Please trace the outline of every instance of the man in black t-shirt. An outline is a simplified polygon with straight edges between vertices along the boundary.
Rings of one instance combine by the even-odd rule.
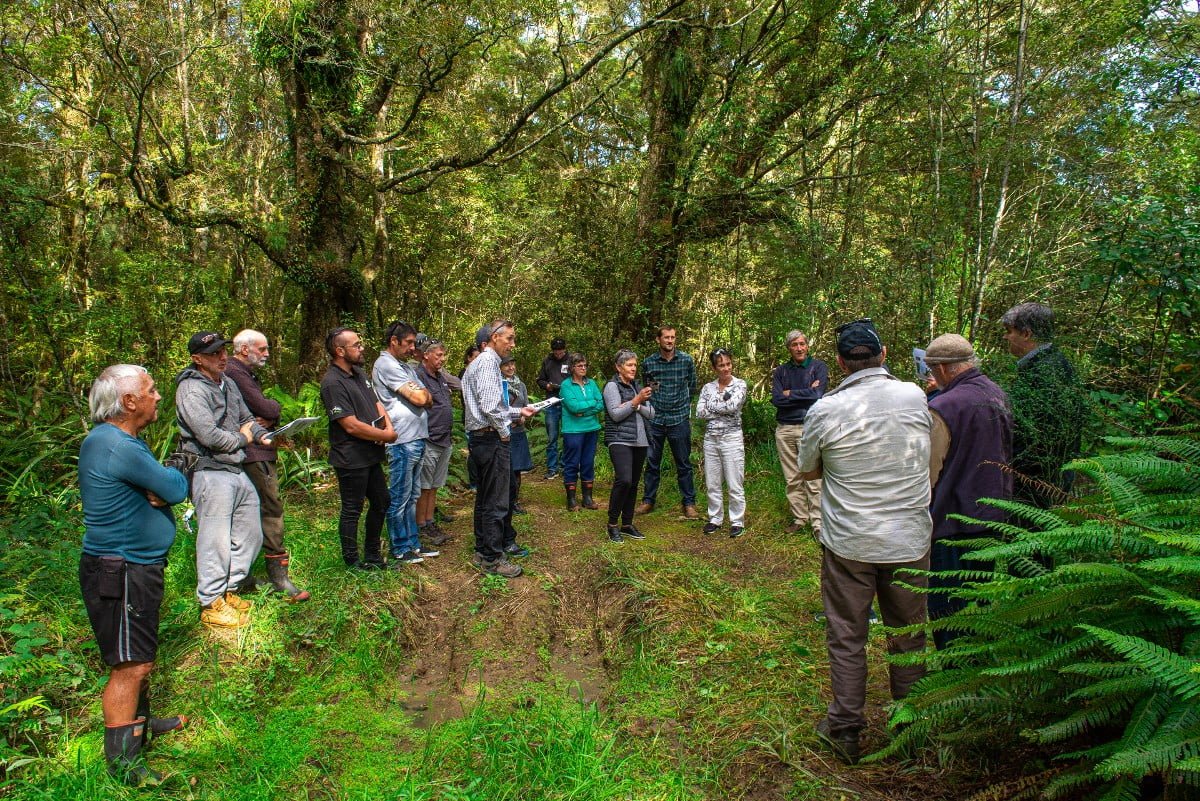
[[[363,342],[352,329],[336,328],[326,337],[326,348],[332,362],[321,383],[321,396],[329,417],[330,461],[338,478],[341,503],[339,534],[343,558],[347,566],[363,570],[382,569],[383,563],[380,548],[380,537],[390,499],[387,482],[381,466],[386,454],[383,446],[397,438],[393,427],[362,366],[365,362]],[[358,524],[365,499],[369,504],[361,562],[358,553]]]

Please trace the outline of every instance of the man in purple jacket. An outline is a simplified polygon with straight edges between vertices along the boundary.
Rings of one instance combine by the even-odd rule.
[[[820,499],[821,495],[821,480],[806,481],[801,478],[798,460],[798,448],[803,434],[805,417],[808,411],[828,390],[829,374],[827,364],[811,356],[808,341],[804,333],[794,329],[786,335],[785,344],[791,356],[790,360],[777,366],[773,373],[771,402],[776,408],[776,445],[786,483],[786,490],[792,522],[785,530],[790,534],[811,526],[813,536],[819,536],[821,529]]]
[[[932,414],[930,478],[933,487],[930,511],[933,522],[930,588],[960,587],[961,580],[935,573],[971,569],[989,570],[990,565],[962,559],[963,548],[946,544],[948,540],[971,538],[986,534],[987,525],[962,522],[950,517],[956,514],[984,521],[1003,521],[1006,515],[1001,509],[978,503],[983,498],[1008,499],[1013,495],[1013,476],[1008,469],[1013,453],[1013,419],[1007,394],[978,369],[972,344],[958,334],[945,334],[934,339],[926,348],[926,360],[941,392],[929,402]],[[964,607],[964,601],[937,593],[928,595],[928,610],[931,621],[946,616]],[[936,646],[943,649],[956,635],[952,630],[940,629],[933,632]]]
[[[289,601],[302,602],[310,599],[310,593],[295,586],[289,578],[289,555],[284,546],[283,508],[278,479],[277,448],[251,444],[245,448],[244,471],[256,488],[260,501],[260,516],[263,533],[262,551],[271,585]],[[233,338],[233,358],[228,361],[225,373],[238,387],[247,406],[264,428],[271,430],[279,423],[281,411],[280,403],[265,396],[256,374],[269,360],[269,345],[265,334],[246,328]],[[253,591],[256,580],[249,575],[243,583],[242,591]]]

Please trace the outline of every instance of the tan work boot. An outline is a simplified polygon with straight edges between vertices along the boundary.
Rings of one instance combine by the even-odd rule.
[[[684,505],[683,511],[683,515],[686,519],[693,520],[700,519],[700,514],[697,508],[694,504]]]
[[[253,607],[253,602],[242,598],[233,591],[226,591],[224,598],[227,604],[240,612],[247,612]]]
[[[641,515],[651,513],[654,508],[654,503],[642,502],[635,510],[635,514]]]
[[[207,625],[218,628],[239,628],[245,626],[249,622],[247,616],[227,602],[224,598],[219,597],[202,609],[200,617],[201,622]]]

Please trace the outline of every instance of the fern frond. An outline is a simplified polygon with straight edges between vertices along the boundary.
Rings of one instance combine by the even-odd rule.
[[[1154,684],[1153,679],[1141,673],[1134,675],[1114,678],[1087,685],[1066,696],[1065,701],[1097,700],[1108,696],[1119,696],[1131,703],[1143,693],[1153,690]]]
[[[1145,450],[1168,453],[1181,460],[1194,464],[1200,464],[1200,442],[1193,438],[1160,436],[1147,436],[1145,437],[1104,437],[1104,441],[1114,447],[1120,448]]]
[[[1061,720],[1043,727],[1025,732],[1028,738],[1041,745],[1073,738],[1108,723],[1125,712],[1135,701],[1137,697],[1127,697],[1115,700],[1108,704],[1078,711]]]
[[[1111,649],[1140,667],[1162,684],[1170,688],[1182,698],[1189,700],[1200,698],[1200,662],[1186,658],[1139,637],[1119,634],[1102,628],[1082,624],[1081,628],[1093,634]]]

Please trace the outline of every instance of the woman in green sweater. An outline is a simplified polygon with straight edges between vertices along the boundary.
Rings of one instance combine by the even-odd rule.
[[[572,353],[569,358],[569,378],[559,387],[563,411],[562,417],[563,451],[562,468],[568,509],[575,512],[579,507],[576,498],[577,481],[582,481],[582,507],[589,509],[600,509],[592,497],[595,455],[600,429],[599,415],[605,408],[602,394],[594,381],[587,377],[587,359],[582,353]]]

